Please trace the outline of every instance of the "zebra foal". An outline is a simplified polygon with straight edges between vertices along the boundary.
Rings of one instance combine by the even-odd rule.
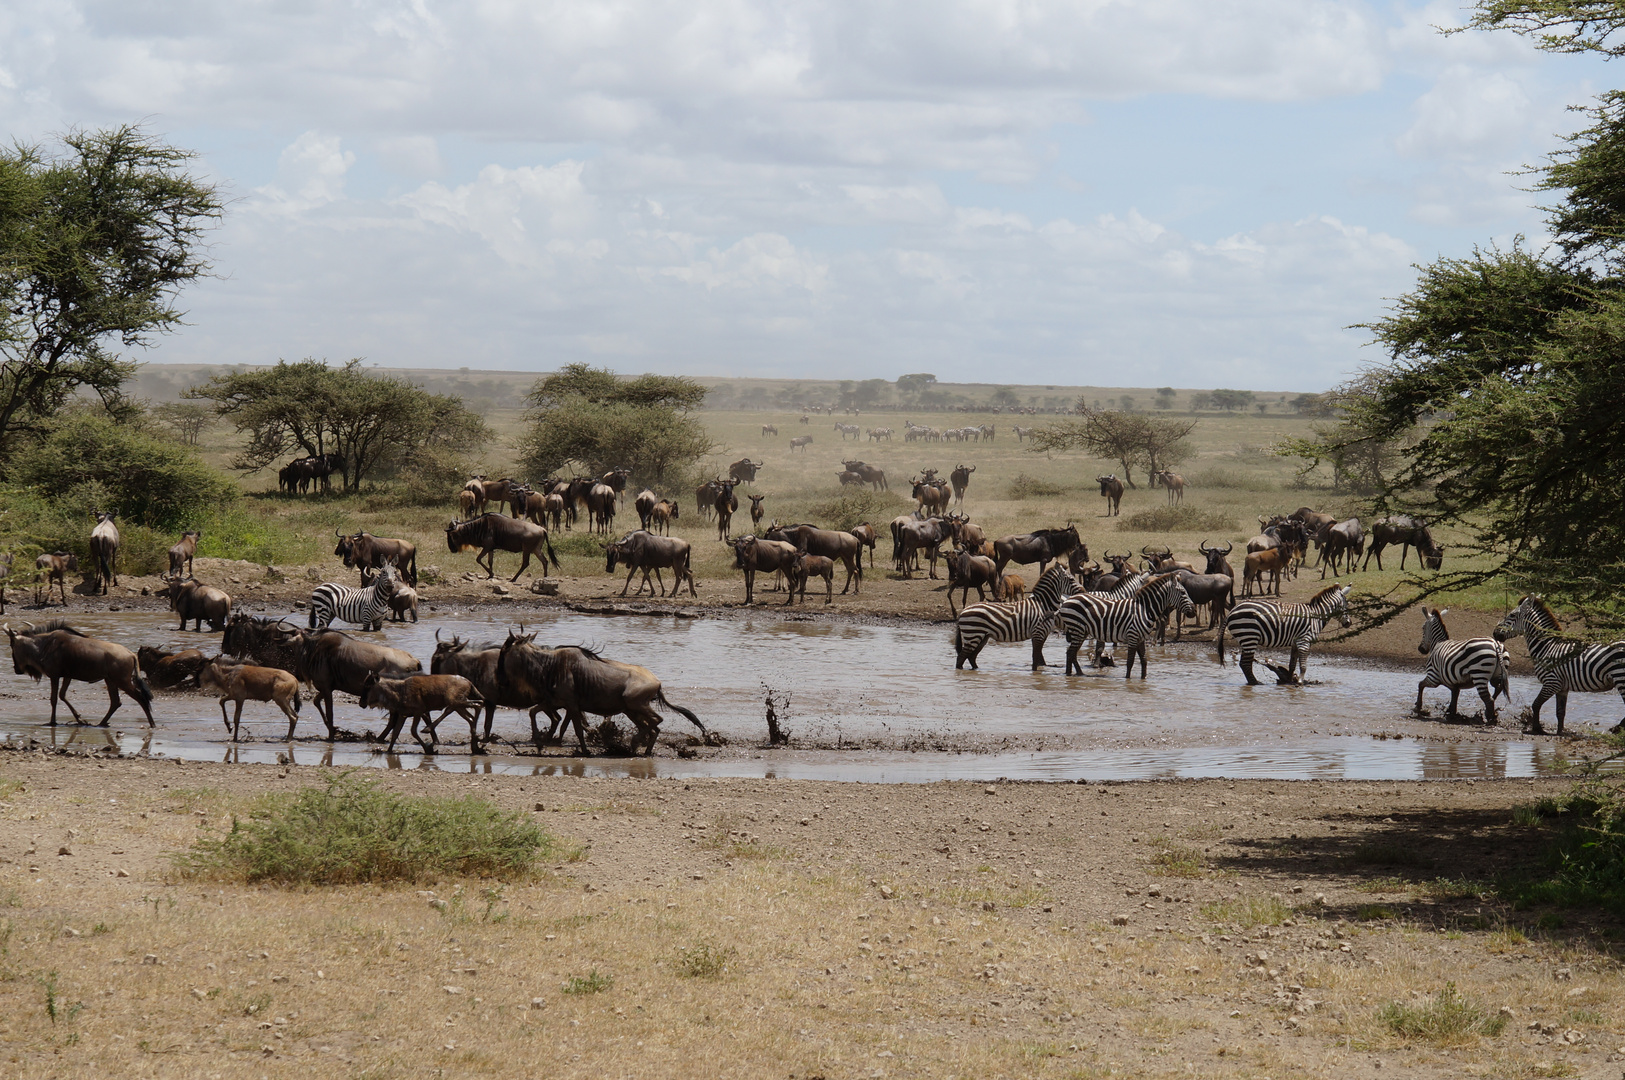
[[[1336,617],[1345,629],[1352,624],[1347,608],[1347,597],[1353,586],[1334,584],[1315,594],[1307,604],[1285,604],[1265,599],[1248,599],[1236,604],[1221,623],[1217,639],[1219,661],[1224,662],[1224,639],[1227,632],[1233,637],[1240,652],[1239,663],[1249,685],[1259,685],[1253,673],[1253,662],[1256,652],[1262,648],[1290,647],[1288,671],[1296,669],[1300,675],[1306,674],[1307,651],[1329,620]]]
[[[957,617],[954,638],[957,671],[969,660],[972,670],[977,670],[976,656],[988,642],[1032,641],[1034,669],[1046,666],[1041,649],[1054,623],[1056,612],[1062,601],[1076,593],[1076,581],[1058,564],[1046,569],[1025,599],[1017,603],[980,603],[963,608]]]
[[[1625,640],[1606,644],[1589,644],[1564,640],[1561,636],[1562,625],[1541,597],[1531,594],[1522,598],[1518,606],[1504,618],[1494,631],[1495,641],[1504,642],[1521,634],[1525,639],[1529,655],[1542,685],[1531,707],[1532,716],[1529,732],[1544,735],[1539,710],[1547,699],[1556,697],[1557,734],[1562,735],[1569,692],[1605,692],[1616,689],[1625,700]],[[1617,733],[1625,730],[1625,718],[1610,730]]]
[[[1195,608],[1176,571],[1151,577],[1143,576],[1135,581],[1133,595],[1126,599],[1091,593],[1075,595],[1063,601],[1056,615],[1068,642],[1066,674],[1084,674],[1077,657],[1084,642],[1092,637],[1098,644],[1110,639],[1128,648],[1124,678],[1131,677],[1135,655],[1139,655],[1142,679],[1146,677],[1146,645],[1151,633],[1169,612],[1178,610],[1188,617],[1194,617]]]
[[[356,624],[364,630],[373,631],[381,630],[384,619],[391,614],[389,601],[396,589],[396,571],[394,561],[386,562],[371,587],[355,588],[336,583],[322,583],[311,593],[309,629],[325,628],[336,620]]]
[[[1504,645],[1490,637],[1452,641],[1442,618],[1449,609],[1424,609],[1424,626],[1419,651],[1428,656],[1425,675],[1419,683],[1415,714],[1421,715],[1424,690],[1442,685],[1452,692],[1447,718],[1457,717],[1459,695],[1464,688],[1474,687],[1485,703],[1485,717],[1488,723],[1496,723],[1495,696],[1506,696],[1510,702],[1508,687],[1509,657]]]

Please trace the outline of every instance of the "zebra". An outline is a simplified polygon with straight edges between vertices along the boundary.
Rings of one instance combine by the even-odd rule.
[[[396,572],[393,560],[388,560],[370,587],[355,588],[335,583],[322,583],[312,592],[309,629],[325,628],[336,619],[358,625],[364,630],[374,631],[381,630],[383,621],[391,612],[389,599],[396,589]]]
[[[1495,641],[1504,642],[1521,634],[1525,637],[1528,653],[1543,686],[1531,705],[1530,733],[1544,734],[1539,717],[1541,707],[1548,698],[1556,697],[1557,734],[1562,735],[1568,694],[1572,692],[1604,692],[1615,688],[1625,700],[1625,640],[1604,645],[1565,641],[1560,636],[1562,626],[1555,615],[1539,595],[1523,596],[1518,606],[1503,619],[1494,631]],[[1610,730],[1617,733],[1625,730],[1625,718]]]
[[[1451,690],[1451,699],[1446,717],[1454,718],[1457,714],[1459,694],[1463,688],[1475,687],[1485,704],[1485,718],[1490,723],[1496,723],[1495,696],[1507,696],[1509,703],[1508,675],[1510,662],[1506,647],[1492,638],[1476,638],[1458,641],[1452,640],[1442,619],[1449,609],[1424,609],[1424,628],[1419,650],[1428,656],[1425,676],[1419,683],[1415,714],[1421,715],[1423,692],[1430,687],[1443,686]]]
[[[963,608],[957,618],[953,641],[956,652],[956,671],[969,659],[972,670],[977,670],[976,656],[989,641],[1010,642],[1031,639],[1034,669],[1045,666],[1042,647],[1052,628],[1057,610],[1063,600],[1075,594],[1078,588],[1073,578],[1058,562],[1043,573],[1026,598],[1016,603],[980,603]]]
[[[1085,639],[1093,638],[1098,642],[1113,640],[1128,648],[1125,678],[1131,677],[1135,654],[1140,657],[1142,679],[1146,677],[1147,639],[1166,614],[1177,609],[1188,617],[1194,617],[1195,607],[1175,572],[1136,579],[1134,593],[1131,599],[1116,599],[1098,594],[1074,595],[1060,606],[1057,616],[1068,642],[1066,674],[1084,674],[1076,657]]]
[[[1240,665],[1249,685],[1259,685],[1253,673],[1254,654],[1261,648],[1289,646],[1291,651],[1287,671],[1297,670],[1301,675],[1306,673],[1307,651],[1327,622],[1336,617],[1345,629],[1352,624],[1347,608],[1347,597],[1353,586],[1334,584],[1316,593],[1307,604],[1285,604],[1267,599],[1248,599],[1235,605],[1221,623],[1217,639],[1219,661],[1224,662],[1224,636],[1227,631],[1235,638],[1240,651]]]
[[[1153,575],[1132,567],[1126,567],[1122,575],[1111,588],[1103,590],[1082,590],[1069,599],[1068,603],[1097,606],[1112,601],[1132,601],[1153,579]],[[1104,649],[1108,642],[1116,643],[1114,638],[1096,638],[1095,667],[1112,666],[1115,662],[1110,658],[1104,658]],[[1069,654],[1068,674],[1072,673],[1077,650],[1073,648]],[[1068,636],[1069,643],[1073,643],[1073,638]]]

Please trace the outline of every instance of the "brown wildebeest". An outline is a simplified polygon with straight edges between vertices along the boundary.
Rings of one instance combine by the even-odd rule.
[[[799,448],[805,453],[805,448],[813,442],[813,436],[809,435],[793,437],[789,442],[789,447],[792,452]]]
[[[1281,596],[1281,580],[1292,559],[1291,550],[1285,545],[1250,553],[1246,557],[1244,566],[1243,597],[1251,596],[1256,582],[1266,593],[1271,589],[1262,585],[1263,576],[1269,575],[1272,581],[1274,595]]]
[[[539,557],[543,577],[547,577],[547,568],[550,560],[554,568],[562,569],[551,545],[546,527],[523,520],[489,512],[466,523],[450,522],[446,528],[448,551],[455,553],[472,548],[480,549],[475,562],[488,570],[488,580],[494,577],[494,552],[498,549],[522,554],[522,563],[510,581],[516,581],[528,566],[533,555],[545,551],[545,557]]]
[[[862,570],[861,553],[862,546],[858,538],[849,532],[822,529],[805,523],[790,527],[780,527],[775,524],[766,534],[767,539],[787,542],[808,553],[836,559],[844,564],[847,575],[842,595],[846,595],[849,589],[854,593],[861,591]]]
[[[843,486],[861,487],[864,483],[860,474],[851,470],[844,470],[837,474],[838,482]]]
[[[403,676],[381,676],[374,671],[364,680],[359,696],[359,704],[364,708],[383,708],[389,713],[389,721],[379,740],[387,743],[386,752],[392,752],[407,717],[412,719],[411,736],[426,753],[432,753],[437,737],[438,724],[454,711],[469,723],[472,753],[479,753],[478,722],[480,708],[484,703],[479,691],[469,679],[453,674],[415,674]],[[419,734],[420,723],[428,726],[430,742],[425,743]],[[444,710],[434,720],[428,718],[435,709]]]
[[[460,520],[467,520],[473,517],[479,504],[477,494],[472,490],[465,488],[458,493],[459,503]]]
[[[129,694],[141,707],[151,726],[155,726],[151,710],[152,691],[140,674],[136,655],[121,645],[90,637],[58,619],[37,626],[27,625],[21,633],[4,626],[10,640],[16,674],[48,679],[51,687],[51,726],[56,726],[58,701],[67,706],[78,724],[84,722],[67,697],[67,690],[72,681],[105,682],[111,703],[99,726],[106,726],[114,712],[121,706],[120,689]]]
[[[729,465],[729,475],[735,482],[749,484],[754,482],[759,470],[763,466],[764,462],[753,462],[747,457]]]
[[[1118,479],[1113,473],[1105,476],[1096,477],[1096,481],[1100,484],[1100,495],[1108,500],[1108,511],[1104,516],[1120,515],[1120,504],[1124,490],[1123,480]]]
[[[753,532],[757,530],[765,516],[764,505],[765,495],[746,495],[751,504],[750,513]]]
[[[1050,561],[1060,560],[1082,544],[1075,525],[1069,524],[1064,528],[1041,529],[1027,534],[1009,535],[994,541],[997,567],[1001,574],[1010,562],[1025,565],[1038,562],[1040,576]]]
[[[97,521],[90,538],[90,549],[96,565],[97,575],[96,581],[103,595],[107,594],[109,583],[117,585],[116,561],[120,538],[115,522],[116,512],[94,511]]]
[[[954,588],[961,588],[961,607],[967,601],[969,588],[977,588],[979,600],[986,601],[985,587],[991,586],[998,599],[998,576],[994,560],[962,550],[947,559],[948,579],[947,595],[951,615],[956,615],[952,594]]]
[[[1434,540],[1425,520],[1397,514],[1374,524],[1369,533],[1370,546],[1361,568],[1367,568],[1373,556],[1377,559],[1379,571],[1382,570],[1381,553],[1389,544],[1402,546],[1401,569],[1403,569],[1409,548],[1415,546],[1425,569],[1438,570],[1442,564],[1443,550]]]
[[[642,570],[643,577],[637,596],[648,586],[652,597],[655,591],[650,579],[651,570],[660,584],[660,596],[666,596],[660,571],[664,568],[673,570],[674,575],[673,598],[677,595],[684,581],[688,582],[692,596],[697,596],[691,565],[691,545],[684,539],[656,536],[645,529],[628,533],[621,540],[606,546],[606,573],[615,573],[618,564],[628,566],[629,572],[621,595],[625,596],[632,577]]]
[[[658,501],[651,512],[651,531],[658,529],[662,535],[669,536],[670,522],[679,518],[679,507],[676,502],[667,500]]]
[[[995,599],[1007,602],[1017,602],[1022,600],[1027,591],[1024,580],[1020,575],[1013,572],[1000,574],[995,589]]]
[[[923,515],[931,515],[943,513],[947,508],[950,498],[946,483],[922,478],[918,478],[912,481],[912,497],[918,501],[918,512]]]
[[[346,568],[359,568],[362,586],[370,584],[377,573],[387,562],[393,561],[402,579],[409,585],[416,586],[416,544],[410,541],[377,537],[364,531],[348,536],[336,532],[340,540],[333,553],[341,557]]]
[[[339,691],[359,695],[369,674],[409,674],[421,671],[421,663],[408,652],[354,638],[343,632],[327,628],[313,631],[298,631],[294,675],[312,686],[314,703],[326,724],[329,740],[336,735],[332,696]]]
[[[875,491],[890,490],[884,470],[860,460],[843,461],[844,469],[857,475],[863,483],[871,485]]]
[[[491,738],[495,712],[498,707],[528,709],[538,705],[537,700],[500,689],[496,682],[496,667],[500,652],[500,645],[492,643],[477,646],[454,635],[449,641],[441,640],[437,629],[435,650],[431,659],[430,672],[436,675],[459,675],[472,682],[482,698],[485,714],[483,739],[488,742]]]
[[[745,604],[753,603],[754,578],[757,572],[778,573],[785,572],[798,554],[796,545],[786,542],[759,538],[752,534],[727,541],[735,553],[735,567],[744,572],[746,592]]]
[[[806,425],[810,423],[810,419],[808,415],[804,414],[799,418],[799,424]]]
[[[185,576],[190,577],[193,573],[193,560],[201,535],[201,531],[186,531],[179,542],[168,549],[169,573],[171,577],[181,578],[183,563],[185,568]]]
[[[195,648],[171,652],[149,646],[139,646],[136,651],[140,668],[152,686],[167,689],[179,686],[189,681],[195,682],[198,674],[209,661],[201,651]]]
[[[217,690],[223,721],[234,742],[239,740],[241,716],[244,703],[249,700],[274,702],[289,720],[287,738],[291,740],[294,736],[298,715],[302,705],[298,680],[285,670],[229,661],[217,658],[198,673],[198,686],[203,691]],[[227,718],[226,701],[235,701],[235,717]]]
[[[1336,517],[1329,513],[1317,512],[1306,506],[1302,506],[1289,515],[1286,520],[1298,521],[1304,525],[1306,533],[1312,536],[1318,533],[1324,528],[1336,523]]]
[[[869,522],[862,522],[847,531],[859,539],[861,544],[869,550],[870,567],[873,567],[874,554],[879,534]],[[760,521],[757,516],[753,506],[753,521]]]
[[[714,504],[717,521],[718,539],[725,542],[728,538],[733,514],[738,508],[738,500],[734,493],[734,489],[738,481],[732,480],[724,481],[718,480],[719,489]]]
[[[610,485],[600,482],[593,484],[587,493],[585,503],[589,518],[590,531],[609,533],[612,527],[616,511],[616,492]]]
[[[780,433],[775,425],[765,424],[761,426],[761,433],[764,437],[769,435],[776,436]]]
[[[558,531],[565,526],[566,504],[564,496],[556,492],[552,492],[543,497],[542,509],[543,517],[550,519],[552,523],[551,527],[553,531]],[[542,525],[546,522],[537,522]]]
[[[481,505],[489,508],[492,503],[499,508],[507,505],[510,501],[513,489],[521,485],[510,478],[501,478],[496,480],[484,480],[482,484],[485,499]]]
[[[706,482],[698,487],[695,492],[697,511],[704,519],[709,520],[714,512],[715,501],[720,488],[720,481],[714,480]]]
[[[185,631],[187,621],[194,621],[194,632],[200,632],[203,621],[208,621],[212,632],[219,632],[225,629],[230,613],[232,602],[231,597],[222,590],[202,584],[194,579],[184,581],[176,580],[171,583],[169,593],[171,611],[179,614],[180,624],[176,630]]]
[[[802,603],[805,603],[805,590],[808,577],[822,577],[826,582],[826,605],[832,604],[833,595],[833,580],[835,563],[832,559],[802,553],[792,562],[786,573],[788,583],[786,605],[790,604],[799,591]]]
[[[954,495],[954,503],[962,504],[964,495],[969,483],[971,474],[976,470],[976,466],[967,466],[960,464],[950,473],[950,479]]]
[[[1151,473],[1153,486],[1159,482],[1167,489],[1169,506],[1182,505],[1183,497],[1186,484],[1184,478],[1180,475],[1166,469]]]
[[[637,729],[631,743],[631,752],[651,754],[662,721],[656,703],[678,712],[697,727],[708,744],[714,738],[694,713],[666,699],[659,679],[644,667],[607,660],[585,647],[541,648],[533,644],[534,635],[521,636],[510,632],[502,647],[497,666],[498,687],[512,688],[536,700],[554,723],[550,735],[561,725],[557,710],[564,711],[562,723],[574,725],[583,754],[585,750],[585,714],[601,716],[626,715]],[[532,711],[533,737],[539,747],[543,740],[536,727]]]

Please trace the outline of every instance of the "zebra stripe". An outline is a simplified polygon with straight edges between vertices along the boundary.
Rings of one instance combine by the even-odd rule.
[[[1093,638],[1097,643],[1097,667],[1099,649],[1108,640],[1123,644],[1128,648],[1125,678],[1130,676],[1135,655],[1140,656],[1142,677],[1145,678],[1147,637],[1167,613],[1176,610],[1193,617],[1196,609],[1175,572],[1156,576],[1143,575],[1118,587],[1112,594],[1085,593],[1068,598],[1058,609],[1057,617],[1068,641],[1066,674],[1084,674],[1077,658],[1084,641]],[[1117,593],[1129,591],[1129,598],[1119,598]]]
[[[1457,715],[1459,695],[1464,688],[1475,688],[1485,703],[1485,718],[1492,723],[1496,720],[1494,697],[1498,694],[1508,696],[1509,656],[1504,646],[1492,638],[1476,638],[1457,641],[1451,640],[1442,618],[1448,609],[1424,610],[1424,628],[1420,647],[1429,654],[1423,679],[1419,682],[1416,713],[1421,714],[1423,693],[1430,687],[1442,686],[1452,691],[1447,717]]]
[[[322,583],[312,592],[309,625],[311,629],[324,628],[337,620],[359,625],[365,630],[381,630],[383,619],[390,613],[389,598],[396,589],[395,568],[386,564],[371,587],[355,588],[335,583]]]
[[[1616,689],[1625,700],[1625,640],[1607,644],[1566,641],[1561,636],[1561,624],[1540,596],[1528,595],[1497,626],[1493,636],[1499,643],[1522,634],[1542,688],[1532,704],[1531,732],[1544,733],[1539,717],[1541,707],[1547,699],[1556,697],[1557,733],[1562,734],[1568,694],[1572,692],[1604,692]],[[1617,733],[1625,730],[1625,718],[1611,730]]]
[[[1307,650],[1330,619],[1337,617],[1345,628],[1352,624],[1347,609],[1347,598],[1352,586],[1333,585],[1316,594],[1308,604],[1285,604],[1266,599],[1248,599],[1237,603],[1222,623],[1218,636],[1219,660],[1224,660],[1224,637],[1227,632],[1234,638],[1240,650],[1240,665],[1249,684],[1258,684],[1251,671],[1255,653],[1265,647],[1290,647],[1289,667],[1297,667],[1301,676],[1306,670]]]
[[[1046,569],[1025,599],[1015,603],[980,603],[963,608],[957,617],[954,644],[956,651],[956,669],[960,669],[968,659],[972,669],[977,670],[976,657],[987,643],[1032,640],[1034,668],[1045,666],[1041,649],[1053,625],[1056,611],[1062,601],[1076,593],[1076,582],[1064,568],[1058,564]]]

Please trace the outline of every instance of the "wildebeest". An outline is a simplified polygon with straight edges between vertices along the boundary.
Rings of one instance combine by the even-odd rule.
[[[496,509],[491,512],[500,512],[500,508],[510,503],[513,490],[521,485],[513,479],[504,477],[496,480],[484,480],[482,484],[485,497],[485,507],[491,511],[493,503]]]
[[[196,680],[199,671],[210,661],[201,651],[195,648],[169,652],[162,649],[143,645],[136,649],[139,667],[153,687],[168,689]]]
[[[397,585],[394,591],[388,598],[388,603],[391,614],[391,621],[404,622],[409,614],[412,623],[418,622],[419,596],[415,589],[405,585]]]
[[[761,433],[764,437],[770,435],[777,436],[779,432],[775,425],[765,424],[761,426]]]
[[[679,519],[679,506],[675,501],[667,500],[658,501],[651,512],[651,531],[659,530],[663,535],[669,535],[671,521]],[[753,514],[756,508],[760,502],[753,502]],[[758,501],[762,496],[752,497]]]
[[[1243,597],[1251,596],[1256,586],[1268,592],[1273,588],[1274,595],[1281,596],[1282,576],[1290,566],[1293,556],[1292,549],[1284,545],[1248,553],[1244,563]],[[1263,580],[1266,575],[1271,579],[1271,586],[1263,586]]]
[[[116,561],[120,538],[115,522],[116,512],[95,511],[96,523],[90,538],[90,550],[96,566],[96,583],[104,596],[108,591],[109,583],[117,585]]]
[[[342,472],[345,463],[342,455],[329,453],[292,460],[279,471],[279,487],[290,493],[308,491],[313,480],[319,480],[322,491],[330,491],[330,477],[335,472]]]
[[[611,485],[599,482],[593,484],[587,491],[585,504],[588,512],[590,530],[607,534],[611,530],[616,512],[617,494]]]
[[[358,695],[361,708],[384,708],[390,717],[381,738],[388,752],[392,752],[407,717],[412,719],[411,735],[426,753],[432,753],[439,723],[454,711],[469,723],[471,753],[479,753],[478,728],[479,707],[484,704],[478,690],[470,680],[455,674],[417,674],[402,676],[382,676],[375,672],[367,676]],[[420,724],[427,724],[431,741],[425,743],[419,734]],[[444,710],[434,720],[428,719],[435,708]]]
[[[924,515],[937,514],[946,511],[950,500],[948,485],[944,482],[934,480],[923,476],[912,481],[912,497],[918,501],[918,512]]]
[[[1100,495],[1108,500],[1108,511],[1104,516],[1120,515],[1120,504],[1124,491],[1124,482],[1112,474],[1095,478],[1100,487]]]
[[[792,452],[798,448],[805,452],[805,448],[813,442],[813,436],[809,435],[793,437],[789,442],[789,447]]]
[[[313,700],[326,725],[329,739],[336,735],[333,694],[340,691],[358,695],[369,674],[408,674],[421,671],[421,663],[405,651],[357,639],[343,632],[328,628],[298,633],[294,674],[313,688]]]
[[[221,642],[222,654],[247,659],[258,665],[296,672],[300,639],[299,630],[281,620],[269,620],[240,612],[230,618]]]
[[[704,519],[709,520],[714,512],[715,500],[720,487],[720,481],[712,480],[700,485],[695,492],[697,511]]]
[[[1220,574],[1234,578],[1234,572],[1227,558],[1233,548],[1233,544],[1226,542],[1226,546],[1222,551],[1215,547],[1209,547],[1204,539],[1198,550],[1206,559],[1207,563],[1204,572],[1208,574]]]
[[[744,572],[746,593],[745,601],[747,605],[753,602],[754,579],[757,572],[776,573],[785,572],[798,554],[797,546],[791,543],[759,538],[753,534],[728,540],[735,553],[735,568]]]
[[[1183,569],[1178,571],[1180,580],[1192,602],[1199,609],[1206,605],[1209,612],[1208,629],[1216,628],[1234,600],[1233,578],[1223,574],[1204,573],[1199,574]],[[1176,614],[1176,640],[1182,638],[1184,616],[1182,610]],[[1199,618],[1195,620],[1195,629],[1202,629]]]
[[[229,619],[232,602],[231,597],[222,590],[200,583],[194,579],[182,580],[172,580],[169,591],[170,609],[179,615],[180,624],[176,630],[185,631],[188,620],[194,622],[194,631],[201,632],[202,623],[207,620],[212,632],[221,632]]]
[[[951,472],[950,477],[954,495],[955,504],[961,504],[970,480],[970,475],[976,471],[976,466],[967,466],[960,464]]]
[[[75,680],[88,683],[105,682],[111,705],[99,724],[106,727],[114,712],[121,706],[120,689],[140,705],[151,727],[155,724],[151,711],[152,691],[139,672],[136,655],[121,645],[88,636],[58,619],[37,626],[28,625],[20,632],[5,626],[12,648],[15,674],[49,679],[51,691],[51,726],[56,726],[58,701],[67,706],[77,722],[85,722],[67,697],[68,686]]]
[[[764,462],[753,462],[747,457],[729,465],[729,476],[738,483],[754,483],[759,469],[763,466]]]
[[[293,738],[302,701],[296,677],[285,670],[229,661],[217,658],[199,672],[198,685],[204,691],[217,690],[223,721],[234,742],[238,741],[243,705],[248,700],[274,702],[289,720],[287,739]],[[235,701],[235,717],[227,718],[226,701]]]
[[[822,577],[826,582],[826,605],[832,604],[833,592],[834,560],[827,558],[802,553],[793,561],[785,574],[788,582],[786,605],[790,604],[799,591],[801,602],[805,603],[805,591],[808,578],[813,576]]]
[[[925,519],[904,518],[894,529],[894,543],[897,549],[894,555],[902,569],[905,580],[911,577],[912,572],[918,565],[917,553],[924,552],[929,561],[929,578],[934,580],[938,577],[936,567],[941,545],[952,536],[952,525],[943,517],[932,517]]]
[[[454,554],[471,548],[480,549],[475,562],[488,570],[488,580],[494,577],[494,550],[521,553],[522,561],[511,581],[516,581],[525,570],[534,554],[545,551],[545,557],[538,558],[545,579],[549,560],[554,568],[562,569],[551,546],[547,527],[495,513],[487,513],[468,522],[450,522],[446,528],[448,550]]]
[[[738,481],[734,480],[723,481],[718,480],[718,491],[714,502],[719,540],[726,541],[730,532],[732,515],[738,508],[738,500],[733,491]]]
[[[485,714],[483,739],[488,742],[491,738],[495,712],[498,707],[520,709],[538,707],[537,701],[517,693],[512,685],[499,687],[496,680],[496,668],[500,653],[500,645],[493,643],[477,646],[454,635],[449,641],[441,639],[437,629],[435,650],[431,659],[430,672],[436,675],[459,675],[473,683],[481,697]]]
[[[655,505],[661,500],[650,488],[643,488],[634,499],[634,506],[640,521],[640,528],[646,531],[650,529],[651,517]]]
[[[1287,516],[1287,520],[1296,521],[1303,525],[1307,534],[1314,537],[1323,529],[1336,523],[1336,517],[1330,513],[1318,512],[1307,506],[1302,506]]]
[[[766,495],[746,495],[750,502],[750,515],[753,533],[758,527],[766,515],[763,504]]]
[[[1182,476],[1167,469],[1150,473],[1153,487],[1159,482],[1167,489],[1168,497],[1168,504],[1172,506],[1182,504],[1185,486],[1185,481]]]
[[[201,535],[200,531],[186,531],[179,542],[168,549],[169,575],[176,578],[182,577],[182,566],[184,565],[186,577],[193,574],[193,560]]]
[[[972,554],[967,551],[961,550],[947,559],[948,579],[947,597],[951,615],[957,615],[951,593],[955,587],[961,590],[961,606],[967,601],[969,588],[977,588],[979,600],[986,600],[985,587],[991,586],[994,591],[994,599],[998,599],[1000,594],[996,564],[993,559]]]
[[[770,528],[766,533],[767,539],[787,542],[808,553],[838,560],[844,564],[847,574],[841,595],[846,595],[849,589],[855,593],[860,592],[862,579],[861,544],[853,534],[842,531],[824,529],[804,523],[795,526]]]
[[[692,596],[697,596],[691,565],[691,545],[684,539],[657,536],[645,529],[629,533],[620,540],[606,547],[606,573],[615,573],[618,564],[628,566],[629,572],[621,595],[625,596],[633,576],[642,570],[643,578],[637,595],[641,595],[645,585],[654,596],[654,586],[650,581],[651,570],[660,584],[660,596],[666,596],[660,572],[663,568],[674,572],[673,598],[677,595],[684,581],[688,582]]]
[[[1358,568],[1354,564],[1364,552],[1365,538],[1359,518],[1351,518],[1344,522],[1323,526],[1316,539],[1320,546],[1320,560],[1323,581],[1328,568],[1335,574],[1340,573],[1340,563],[1346,563],[1346,569],[1351,572]]]
[[[870,484],[877,491],[890,490],[884,470],[860,460],[849,460],[842,463],[845,470],[856,474],[862,483]]]
[[[485,477],[481,474],[472,477],[466,482],[462,491],[472,496],[469,512],[465,512],[465,518],[472,516],[473,512],[484,512],[487,500],[484,484]]]
[[[625,714],[636,728],[630,750],[651,755],[662,718],[655,707],[656,703],[678,712],[698,728],[707,743],[713,738],[696,715],[666,699],[659,679],[644,667],[607,660],[585,647],[541,648],[533,643],[534,636],[510,633],[502,647],[497,666],[498,687],[514,687],[518,693],[534,698],[557,724],[557,710],[563,710],[563,723],[574,725],[583,753],[586,749],[584,733],[586,713],[603,717]],[[540,746],[541,739],[533,721],[533,737]]]
[[[870,567],[873,568],[874,553],[878,538],[878,534],[874,527],[868,522],[862,522],[847,531],[858,538],[859,542],[869,550]],[[756,513],[756,507],[753,505],[753,521],[761,520]]]
[[[341,557],[346,568],[359,569],[362,585],[368,585],[387,561],[393,561],[401,578],[408,584],[416,586],[416,545],[410,541],[377,537],[362,531],[350,536],[335,532],[340,539],[334,550],[334,555]]]
[[[1425,520],[1396,514],[1374,524],[1370,531],[1368,552],[1361,569],[1368,567],[1372,557],[1377,559],[1379,571],[1382,570],[1381,553],[1388,545],[1398,545],[1402,547],[1401,562],[1402,571],[1410,547],[1415,546],[1425,569],[1439,570],[1442,564],[1443,548],[1436,544]]]
[[[837,479],[841,486],[846,487],[862,487],[864,483],[860,474],[851,470],[844,470],[837,474]]]
[[[1049,562],[1066,557],[1069,552],[1080,546],[1081,541],[1075,525],[1069,524],[1064,528],[1041,529],[1031,533],[1005,536],[993,542],[997,569],[1002,574],[1010,561],[1024,565],[1038,561],[1040,576]]]
[[[1013,572],[999,574],[996,582],[994,595],[996,600],[1012,602],[1021,601],[1027,592],[1026,584],[1022,576]]]

